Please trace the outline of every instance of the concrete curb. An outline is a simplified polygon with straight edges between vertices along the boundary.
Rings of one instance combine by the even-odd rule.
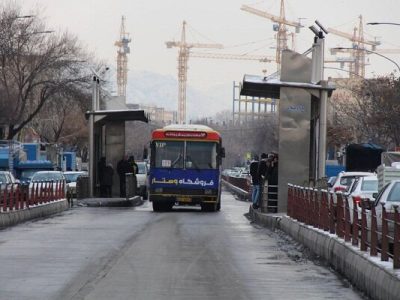
[[[16,211],[4,212],[0,213],[0,230],[26,221],[35,219],[49,216],[53,214],[59,213],[68,209],[69,204],[66,198],[61,200],[57,201]]]
[[[368,252],[363,252],[349,243],[341,240],[336,236],[315,228],[303,224],[285,215],[269,214],[264,214],[254,210],[250,207],[249,213],[255,222],[270,228],[277,228],[283,231],[308,248],[317,255],[325,260],[338,272],[348,279],[355,286],[360,290],[373,299],[398,299],[400,292],[400,272],[396,272],[393,268],[391,263],[382,264],[379,258],[371,258]]]
[[[79,206],[98,207],[132,207],[142,205],[144,202],[140,196],[135,196],[128,199],[124,198],[89,198],[81,199],[74,203]]]

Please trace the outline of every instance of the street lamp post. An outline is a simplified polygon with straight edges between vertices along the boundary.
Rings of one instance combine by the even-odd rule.
[[[94,147],[95,141],[95,119],[94,112],[100,109],[100,81],[102,80],[99,74],[94,69],[90,67],[93,74],[92,81],[92,112],[89,117],[89,197],[92,198],[94,194],[95,178],[94,166],[95,162],[95,145]],[[110,69],[106,66],[105,69],[101,74],[102,75]]]
[[[315,176],[316,179],[323,179],[326,175],[325,171],[326,165],[326,146],[327,124],[327,108],[328,94],[326,90],[322,90],[320,94],[319,121],[317,145],[317,151],[315,163],[316,163]],[[322,85],[327,84],[324,81],[324,63],[325,40],[325,36],[328,32],[316,19],[315,24],[320,28],[317,28],[313,25],[308,28],[315,34],[314,39],[314,43],[312,47],[312,68],[311,81],[316,84],[319,83]]]
[[[94,185],[95,178],[94,177],[94,111],[96,111],[97,106],[97,102],[98,79],[96,75],[93,75],[92,86],[92,114],[90,114],[89,119],[89,197],[91,198],[93,197]]]
[[[367,53],[375,54],[391,62],[396,66],[400,73],[400,67],[398,63],[386,56],[380,53],[363,48],[358,48],[360,49],[348,47],[335,47],[337,48],[332,48],[332,50],[339,50],[337,51],[344,50],[358,50],[365,51]]]

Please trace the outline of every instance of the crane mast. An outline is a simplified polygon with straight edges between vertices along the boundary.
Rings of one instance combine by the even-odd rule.
[[[237,60],[257,61],[265,63],[273,61],[266,56],[258,55],[244,55],[228,53],[194,52],[190,50],[193,48],[206,48],[210,49],[213,48],[220,49],[224,47],[220,44],[189,43],[186,40],[186,22],[183,20],[181,39],[179,42],[175,41],[167,41],[166,44],[167,48],[175,47],[179,48],[178,61],[178,78],[179,82],[178,99],[178,122],[181,124],[186,122],[186,94],[187,74],[189,57],[214,59]]]
[[[173,41],[167,41],[166,44],[167,48],[177,47],[179,48],[178,61],[178,86],[179,84],[178,93],[178,123],[182,124],[186,123],[186,94],[187,74],[188,66],[189,52],[191,48],[220,48],[224,47],[220,44],[211,44],[191,43],[187,43],[186,38],[186,21],[183,21],[181,39],[179,42]]]
[[[125,30],[125,18],[126,17],[122,16],[121,21],[120,34],[120,38],[116,41],[114,45],[118,47],[117,54],[117,78],[118,96],[126,97],[127,76],[128,70],[127,63],[128,65],[128,59],[127,55],[130,51],[129,43],[131,42],[129,35]]]
[[[186,44],[186,23],[184,20],[183,24],[181,36],[181,43],[179,48],[178,61],[178,76],[179,80],[178,99],[178,120],[179,124],[186,123],[186,90],[187,78],[188,62],[189,48]]]
[[[366,45],[372,46],[373,51],[381,42],[375,41],[364,40],[363,19],[361,14],[359,17],[359,23],[358,27],[354,27],[353,34],[346,33],[332,28],[328,28],[329,32],[336,35],[347,39],[352,42],[352,49],[347,49],[339,50],[332,51],[332,53],[339,52],[350,52],[353,61],[349,62],[349,66],[350,78],[365,77],[366,55]]]
[[[281,60],[281,56],[282,50],[288,49],[287,42],[287,31],[285,22],[279,22],[278,24],[277,39],[276,58],[276,62],[278,66],[279,71],[280,70]],[[281,0],[280,13],[280,19],[282,20],[286,20],[285,15],[284,0]]]
[[[276,55],[275,60],[277,64],[277,70],[280,71],[281,59],[281,54],[282,50],[288,49],[288,33],[287,26],[295,27],[297,32],[299,32],[300,28],[303,27],[299,22],[294,22],[286,19],[285,12],[285,5],[284,0],[281,0],[280,5],[280,15],[276,16],[268,12],[260,10],[250,6],[246,5],[241,5],[241,10],[254,14],[261,17],[266,18],[276,23],[277,26],[274,25],[274,30],[277,30],[276,37],[277,44],[276,49]],[[294,44],[294,38],[292,35],[292,44]]]

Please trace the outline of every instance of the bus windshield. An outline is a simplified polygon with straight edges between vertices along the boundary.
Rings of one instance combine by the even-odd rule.
[[[155,141],[154,148],[155,146],[155,159],[154,163],[156,168],[179,168],[194,169],[217,169],[217,143],[213,142],[175,141]]]

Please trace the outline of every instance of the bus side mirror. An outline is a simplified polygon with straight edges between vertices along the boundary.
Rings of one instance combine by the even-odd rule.
[[[219,152],[219,156],[222,158],[226,157],[225,156],[225,148],[221,147]]]

